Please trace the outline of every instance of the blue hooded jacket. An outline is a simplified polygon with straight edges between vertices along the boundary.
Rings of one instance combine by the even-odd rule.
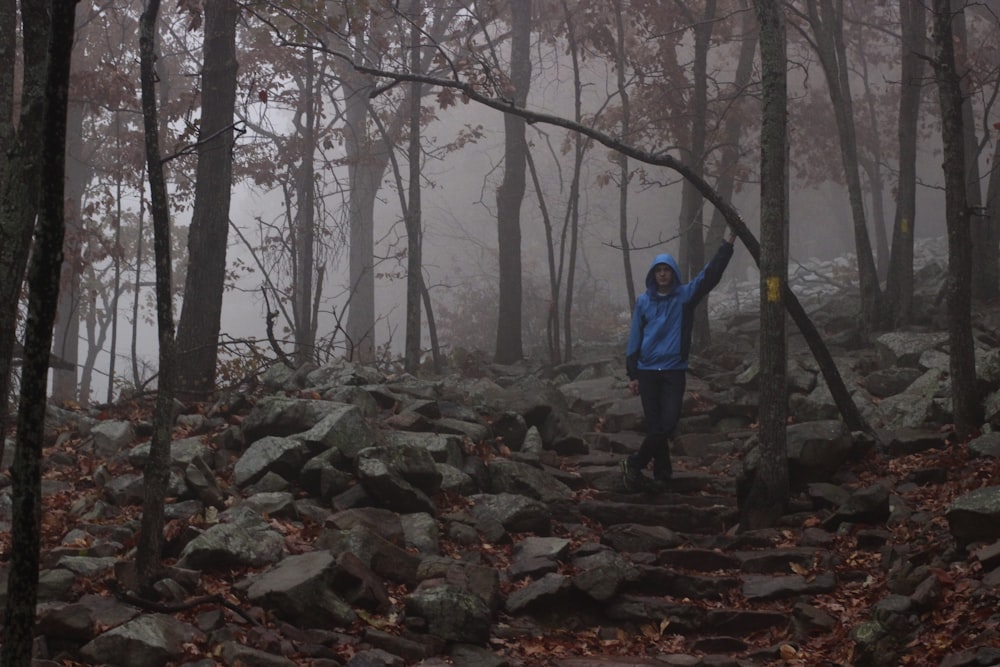
[[[695,307],[719,282],[734,252],[733,245],[724,240],[715,255],[689,283],[681,283],[679,267],[673,256],[663,253],[654,258],[645,279],[646,291],[638,297],[634,311],[626,353],[626,368],[629,379],[635,379],[639,370],[687,370]],[[670,293],[663,295],[658,293],[654,270],[658,264],[667,264],[675,274]]]

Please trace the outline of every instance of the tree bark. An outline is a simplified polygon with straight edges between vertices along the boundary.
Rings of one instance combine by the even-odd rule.
[[[992,226],[994,235],[1000,236],[1000,167],[1000,140],[994,143],[994,152],[992,160],[994,167],[991,171],[987,190],[986,205],[986,218]],[[1000,261],[993,260],[999,264]],[[1000,271],[1000,265],[997,270]]]
[[[57,0],[51,4],[51,21],[43,21],[44,31],[49,34],[47,66],[43,89],[42,125],[40,197],[26,197],[21,204],[35,212],[35,202],[39,202],[39,216],[29,276],[29,293],[17,428],[17,446],[11,474],[12,488],[11,553],[0,658],[1,667],[27,667],[32,661],[41,536],[41,468],[45,421],[48,366],[60,281],[64,228],[63,220],[67,102],[75,18],[75,1]]]
[[[408,150],[409,172],[409,200],[405,218],[407,234],[406,328],[404,364],[405,370],[411,373],[416,372],[420,365],[421,319],[421,298],[423,282],[420,172],[421,142],[421,107],[422,87],[419,82],[412,82],[410,96],[410,133]],[[422,71],[420,48],[420,30],[416,20],[411,28],[411,64],[413,71]],[[421,3],[417,0],[413,10],[414,16],[419,16]]]
[[[300,107],[295,116],[295,125],[302,138],[301,161],[294,182],[296,202],[296,210],[293,223],[294,277],[292,306],[294,321],[294,363],[301,365],[315,359],[316,324],[313,304],[321,292],[321,286],[315,277],[318,273],[315,260],[316,232],[315,176],[316,132],[316,118],[319,106],[315,76],[315,61],[313,51],[307,50],[305,57],[306,76],[300,98]]]
[[[889,246],[886,228],[884,194],[885,182],[882,171],[884,162],[880,141],[872,140],[869,149],[870,153],[859,159],[861,168],[867,176],[871,201],[871,226],[875,235],[876,265],[877,275],[880,281],[887,277],[889,262]],[[871,89],[867,59],[862,54],[864,101],[873,136],[878,137],[881,133],[876,105],[875,93]]]
[[[741,154],[740,138],[744,131],[743,114],[737,113],[726,116],[725,121],[725,137],[722,143],[722,157],[719,162],[722,168],[715,185],[720,197],[730,201],[734,192]],[[744,95],[753,75],[758,42],[757,19],[752,11],[745,11],[742,25],[743,41],[732,87],[733,99]],[[724,234],[727,224],[722,214],[718,209],[714,209],[707,237],[711,239],[721,238]],[[732,262],[728,271],[734,271]]]
[[[787,405],[785,307],[782,296],[787,290],[787,260],[785,239],[787,235],[787,87],[785,25],[780,2],[776,0],[756,0],[755,5],[760,27],[763,108],[761,138],[761,158],[760,345],[760,371],[766,381],[761,383],[759,418],[759,460],[752,474],[748,491],[740,500],[740,531],[752,530],[771,526],[784,514],[789,492],[786,431]]]
[[[701,20],[693,20],[694,54],[692,77],[693,88],[686,160],[694,173],[703,178],[706,148],[708,115],[708,56],[716,12],[716,1],[706,0]],[[680,230],[680,267],[686,281],[695,276],[705,263],[703,220],[704,199],[690,181],[685,180],[682,187]],[[706,299],[696,308],[692,337],[694,350],[700,350],[710,345],[710,332]]]
[[[563,321],[563,341],[561,361],[567,362],[573,360],[572,315],[579,233],[581,175],[586,148],[585,138],[574,132],[573,137],[574,151],[573,174],[567,203],[566,220],[564,227],[563,240],[568,230],[569,246],[566,256],[567,261]],[[575,31],[572,13],[564,0],[563,5],[567,31],[567,45],[571,55],[574,86],[574,120],[579,123],[583,120],[582,107],[583,84],[580,71],[580,48]]]
[[[204,5],[204,51],[201,79],[201,114],[194,204],[188,238],[188,264],[183,302],[177,328],[178,370],[178,391],[181,395],[206,398],[215,388],[218,347],[226,269],[226,259],[232,186],[232,154],[234,142],[233,122],[235,109],[237,72],[236,39],[236,23],[239,16],[239,7],[235,0],[211,0]]]
[[[546,311],[546,344],[550,363],[554,366],[562,362],[559,305],[561,301],[561,283],[562,267],[561,263],[562,253],[560,253],[560,263],[556,262],[555,244],[552,224],[538,172],[530,148],[526,153],[526,163],[532,179],[532,185],[537,197],[540,214],[545,233],[546,245],[546,254],[549,282],[549,301]]]
[[[423,303],[427,318],[427,324],[429,340],[432,354],[434,372],[438,374],[442,373],[444,369],[445,361],[442,354],[437,333],[436,325],[431,302],[429,290],[421,275],[421,294]]]
[[[8,152],[14,145],[15,128],[14,123],[16,67],[17,61],[17,0],[0,0],[0,174],[2,174],[6,164]]]
[[[953,26],[956,15],[951,9],[951,0],[933,0],[934,21],[933,28],[936,72],[942,123],[943,165],[945,184],[945,201],[948,244],[948,270],[946,282],[952,399],[956,432],[961,439],[969,435],[981,424],[977,397],[974,350],[971,319],[972,247],[966,185],[966,161],[963,122],[961,77],[956,68]]]
[[[852,99],[848,76],[848,66],[843,38],[843,21],[842,4],[834,5],[834,0],[808,0],[808,17],[816,43],[817,53],[828,83],[828,88],[839,135],[841,158],[848,190],[853,226],[861,296],[861,330],[867,335],[880,327],[881,295],[877,272],[867,228],[857,152],[857,143]]]
[[[164,508],[169,478],[169,461],[176,373],[176,346],[171,295],[170,215],[167,191],[159,145],[159,130],[155,71],[156,29],[160,0],[149,0],[140,18],[140,67],[146,162],[150,189],[150,205],[154,237],[156,309],[159,352],[157,391],[149,459],[144,469],[144,493],[142,519],[136,554],[136,572],[139,593],[154,598],[153,584],[159,578],[163,540]]]
[[[628,220],[628,197],[630,181],[629,160],[627,155],[619,153],[617,157],[619,161],[618,205],[619,241],[621,246],[622,258],[629,312],[634,310],[637,295],[633,275],[630,246],[630,238]],[[613,0],[614,4],[616,32],[616,83],[621,105],[621,141],[627,141],[631,130],[631,112],[630,101],[625,80],[625,30],[622,0]]]
[[[896,205],[893,225],[892,248],[886,286],[885,299],[890,326],[897,328],[910,322],[913,314],[914,268],[914,247],[916,215],[916,176],[917,138],[924,69],[926,12],[922,3],[900,0],[901,30],[901,87],[898,122],[899,163]]]
[[[19,119],[16,129],[9,123],[1,131],[10,147],[4,154],[3,173],[0,182],[0,435],[6,431],[18,310],[37,210],[41,159],[38,149],[43,140],[42,126],[47,74],[47,54],[50,19],[46,0],[22,0],[21,4],[23,79]],[[4,438],[0,437],[0,460],[2,460]]]
[[[374,361],[374,220],[374,205],[381,176],[386,164],[385,150],[372,141],[367,130],[370,94],[374,88],[374,82],[370,77],[353,75],[345,85],[345,143],[349,166],[350,197],[349,204],[349,249],[350,301],[346,329],[351,359],[365,363]]]
[[[61,285],[53,335],[53,354],[73,367],[52,368],[52,386],[50,400],[57,405],[78,400],[78,366],[79,362],[81,301],[84,297],[81,283],[84,268],[82,252],[84,229],[81,207],[85,190],[92,176],[93,169],[82,161],[82,140],[84,109],[82,102],[76,101],[69,104],[67,118],[65,209],[65,228]]]
[[[525,164],[527,148],[524,119],[511,114],[504,114],[505,140],[504,171],[503,180],[497,191],[497,209],[499,272],[499,301],[497,339],[494,358],[497,363],[506,364],[515,363],[523,358],[522,335],[522,291],[520,210],[526,186]],[[509,0],[512,17],[510,92],[512,105],[521,107],[525,105],[530,84],[531,66],[529,51],[532,7],[532,0]]]
[[[971,241],[974,251],[971,257],[972,266],[971,291],[973,298],[984,300],[992,299],[1000,295],[1000,274],[997,226],[986,216],[981,189],[980,158],[981,146],[977,138],[976,111],[973,107],[973,100],[976,94],[968,64],[968,39],[965,8],[970,4],[968,0],[952,0],[953,23],[952,30],[954,40],[956,73],[962,92],[962,125],[966,172],[966,193]]]

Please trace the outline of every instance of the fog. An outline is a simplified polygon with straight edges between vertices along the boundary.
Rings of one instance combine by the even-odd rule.
[[[425,276],[436,312],[456,311],[473,322],[496,309],[497,269],[496,191],[502,177],[504,150],[503,114],[470,102],[448,108],[434,110],[435,118],[423,130],[428,149],[423,167],[422,214]],[[594,317],[617,319],[621,328],[627,324],[629,309],[619,237],[616,183],[599,184],[601,174],[618,171],[607,147],[591,144],[582,170],[577,285],[586,284],[590,298],[575,300],[576,320]],[[815,185],[801,181],[793,170],[790,188],[790,262],[828,258],[853,253],[854,239],[846,190],[834,180]],[[681,190],[680,177],[669,169],[630,162],[630,167],[646,171],[646,183],[633,179],[627,207],[634,283],[641,287],[651,256],[663,251],[677,253]],[[405,260],[397,256],[407,245],[393,176],[386,172],[376,208],[376,256],[387,257],[376,266],[376,345],[395,358],[402,353],[405,324]],[[557,238],[561,232],[572,169],[572,153],[564,151],[569,134],[564,128],[529,123],[527,135]],[[545,309],[548,296],[546,241],[535,190],[529,180],[521,210],[524,309]],[[572,79],[563,44],[537,46],[532,57],[545,59],[535,70],[527,106],[531,110],[572,118]],[[262,274],[243,272],[224,298],[222,338],[265,340],[265,304],[261,296]],[[938,236],[944,234],[942,182],[936,139],[920,143],[917,237]],[[230,220],[254,246],[261,242],[255,219],[276,220],[284,215],[284,202],[278,189],[266,192],[242,182],[235,184]],[[350,285],[346,248],[335,246],[326,267],[319,333],[322,338],[335,330],[337,316],[344,314]],[[589,59],[585,73],[584,117],[600,114],[614,95],[613,72],[600,59]],[[732,202],[754,234],[758,227],[758,183],[742,182]],[[817,67],[809,82],[795,69],[790,88],[790,118],[802,118],[794,109],[810,95],[825,95]],[[137,323],[138,355],[156,366],[156,327],[148,314]],[[252,105],[251,111],[278,134],[290,131],[289,114],[265,105]],[[485,327],[475,339],[442,338],[445,347],[472,346],[491,351],[496,327]],[[131,298],[122,298],[119,331],[119,373],[127,367],[129,324],[125,316]],[[726,279],[754,279],[753,263],[745,249],[738,249]],[[330,216],[319,224],[331,227],[343,223],[347,195],[334,193],[326,204]],[[254,265],[254,258],[237,234],[231,232],[228,262]],[[481,127],[482,138],[449,152],[439,150],[467,127]],[[814,140],[812,128],[791,126],[791,158]],[[348,183],[346,167],[323,165],[325,183]],[[538,357],[544,348],[538,331],[528,331],[525,340],[525,352]],[[106,353],[98,359],[93,396],[104,397],[106,384],[99,373],[108,366]],[[835,174],[842,160],[835,140],[821,158]],[[251,129],[236,142],[235,153],[262,139]],[[753,174],[760,154],[751,139],[744,158]],[[894,210],[893,191],[885,192],[885,216],[890,226]],[[730,76],[736,63],[714,62],[718,77]],[[180,209],[174,211],[174,226],[184,228],[191,213]],[[891,86],[897,73],[891,67],[883,73],[883,85]],[[423,98],[425,107],[436,107],[433,89]],[[706,202],[703,217],[706,228],[713,212]],[[885,173],[887,188],[894,187],[895,173]],[[706,239],[707,257],[718,239]],[[140,301],[147,303],[152,293],[144,290]],[[279,325],[278,339],[289,338]],[[405,172],[405,153],[397,155]],[[874,217],[868,209],[870,235]],[[430,345],[425,329],[422,347]]]

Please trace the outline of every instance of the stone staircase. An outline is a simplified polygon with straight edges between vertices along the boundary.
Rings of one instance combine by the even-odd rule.
[[[606,450],[563,459],[571,471],[561,478],[581,494],[577,509],[583,520],[599,526],[600,541],[628,559],[637,572],[600,611],[603,620],[629,632],[647,632],[651,626],[659,636],[672,636],[667,653],[651,642],[646,656],[608,654],[560,659],[550,663],[559,667],[650,665],[756,665],[789,664],[781,661],[794,653],[794,646],[813,635],[832,631],[838,620],[813,603],[816,598],[836,591],[840,558],[831,548],[837,537],[823,528],[794,526],[795,516],[787,527],[742,533],[737,532],[738,513],[734,478],[714,456],[720,449],[707,446],[713,458],[673,456],[675,475],[668,490],[659,492],[624,493],[616,464],[636,444],[634,434],[625,434],[626,445],[617,433],[614,438],[602,438]]]

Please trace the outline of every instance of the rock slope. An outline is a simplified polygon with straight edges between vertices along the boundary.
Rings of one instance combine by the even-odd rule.
[[[617,462],[641,442],[642,413],[610,353],[553,369],[480,366],[480,375],[421,379],[338,362],[319,368],[271,369],[259,391],[222,400],[205,413],[181,414],[172,453],[166,572],[155,602],[128,594],[129,569],[138,528],[148,425],[133,419],[97,419],[53,409],[44,494],[52,507],[40,581],[37,664],[201,665],[612,665],[910,664],[985,665],[1000,661],[997,602],[1000,579],[1000,489],[995,482],[1000,441],[994,432],[961,444],[949,438],[942,336],[919,332],[884,336],[876,349],[845,352],[838,358],[879,437],[849,432],[838,419],[806,356],[795,355],[788,389],[796,420],[787,433],[793,495],[787,516],[772,530],[739,532],[737,488],[756,447],[754,368],[723,350],[694,364],[682,423],[672,444],[677,474],[668,489],[628,495],[620,485]],[[998,389],[995,354],[984,348],[979,369],[984,385]]]

